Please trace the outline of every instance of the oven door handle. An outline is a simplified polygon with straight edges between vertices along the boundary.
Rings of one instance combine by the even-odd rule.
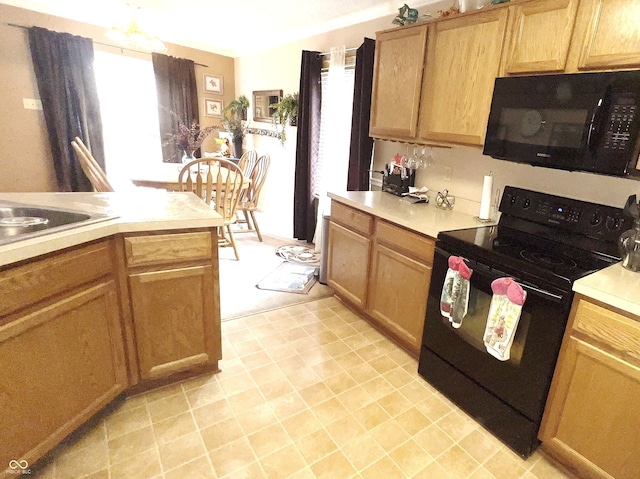
[[[523,287],[526,291],[554,302],[563,302],[564,296],[542,289],[536,286],[522,281],[515,277],[497,269],[471,259],[464,258],[471,268],[479,274],[480,274],[490,278],[490,282],[501,277],[511,277]],[[447,258],[453,254],[436,245],[435,253],[440,255],[444,258]]]
[[[518,282],[523,289],[529,292],[530,291],[537,295],[542,296],[556,302],[560,302],[563,300],[563,296],[550,292],[528,284],[520,282]]]

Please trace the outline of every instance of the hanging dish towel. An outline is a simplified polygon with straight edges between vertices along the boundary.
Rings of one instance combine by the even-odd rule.
[[[493,295],[488,315],[484,338],[484,343],[487,350],[491,355],[502,361],[510,360],[510,351],[521,314],[522,307],[526,299],[526,293],[522,288],[513,278],[506,277],[494,280],[491,285]]]
[[[440,306],[442,316],[449,319],[451,325],[455,328],[459,328],[462,324],[462,320],[467,313],[469,297],[469,280],[473,271],[466,265],[464,258],[456,256],[450,256],[448,260],[449,267],[446,274],[441,295]]]

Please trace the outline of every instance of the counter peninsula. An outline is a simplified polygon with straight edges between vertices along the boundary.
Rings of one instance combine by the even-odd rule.
[[[191,193],[172,193],[140,189],[124,193],[0,193],[0,200],[108,215],[111,219],[0,246],[0,384],[6,385],[0,395],[1,465],[14,460],[33,464],[72,432],[118,397],[171,382],[188,376],[218,369],[221,351],[217,227],[223,224],[222,218]],[[11,477],[11,470],[0,471],[0,477]]]

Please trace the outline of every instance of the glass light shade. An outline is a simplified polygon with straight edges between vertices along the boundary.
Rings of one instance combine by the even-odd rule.
[[[106,36],[115,43],[138,50],[147,51],[165,52],[167,49],[164,43],[156,36],[142,30],[139,25],[133,14],[131,20],[127,23],[123,22],[113,26],[107,33]]]

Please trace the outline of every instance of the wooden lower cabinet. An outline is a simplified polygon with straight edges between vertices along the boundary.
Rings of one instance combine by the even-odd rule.
[[[335,290],[336,294],[353,305],[373,322],[415,355],[419,353],[429,288],[435,241],[381,219],[334,201],[332,205],[328,253],[328,285]]]
[[[140,375],[142,379],[156,379],[198,366],[217,364],[214,314],[215,306],[210,293],[213,288],[213,277],[211,265],[149,272],[129,275]]]
[[[6,270],[0,273],[0,281],[3,289],[27,300],[20,304],[16,302],[10,313],[0,317],[0,454],[0,477],[15,477],[15,471],[6,468],[11,460],[24,461],[31,465],[125,390],[128,386],[118,293],[114,272],[110,268],[100,269],[103,265],[115,264],[112,241],[104,242]],[[57,279],[64,282],[66,289],[57,295],[58,286],[53,285],[50,289],[46,286]],[[33,295],[33,291],[40,291],[38,298]],[[76,276],[67,275],[75,270]]]
[[[578,296],[575,301],[567,333],[564,340],[540,432],[544,450],[583,478],[636,479],[640,470],[640,443],[638,439],[638,425],[640,421],[640,325],[640,319],[610,310],[585,298]]]
[[[113,237],[0,269],[0,479],[16,477],[16,470],[6,466],[12,461],[33,464],[94,415],[123,393],[151,387],[191,374],[217,369],[221,351],[217,234],[215,228],[164,233],[144,233]]]
[[[135,339],[135,360],[131,365],[139,381],[138,387],[152,386],[175,375],[194,371],[217,370],[221,349],[217,236],[214,230],[194,232],[161,234],[143,234],[124,237],[124,246],[130,297],[132,334]]]
[[[349,229],[334,222],[330,222],[328,253],[328,285],[334,289],[339,295],[344,297],[359,308],[364,308],[366,302],[370,260],[371,240],[363,235]]]
[[[431,274],[431,266],[420,262],[382,245],[375,245],[373,252],[373,263],[370,287],[370,298],[367,309],[368,313],[386,327],[390,329],[415,351],[419,350],[426,310],[426,299],[429,289]]]

